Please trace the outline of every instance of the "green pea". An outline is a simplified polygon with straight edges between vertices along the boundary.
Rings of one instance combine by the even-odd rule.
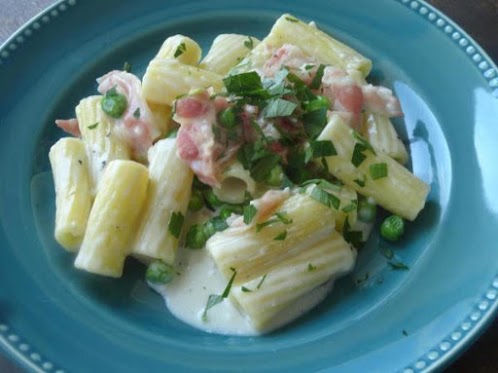
[[[123,114],[126,109],[128,104],[125,96],[116,92],[114,88],[107,92],[101,101],[101,106],[103,111],[110,116],[114,118],[120,118]]]
[[[204,202],[202,193],[198,190],[194,189],[192,192],[190,200],[188,205],[188,209],[192,211],[199,211],[204,206]]]
[[[207,203],[214,209],[221,206],[223,204],[215,194],[211,188],[210,188],[204,191],[204,199],[205,197]]]
[[[358,219],[363,222],[372,222],[374,221],[376,216],[377,208],[376,204],[372,201],[366,198],[361,198],[358,202]]]
[[[209,237],[206,234],[205,229],[203,225],[193,225],[189,230],[186,237],[186,246],[192,249],[200,249],[204,247],[206,242]]]
[[[396,241],[403,235],[404,231],[404,220],[400,216],[396,215],[391,215],[382,222],[380,229],[381,236],[390,241]]]
[[[276,166],[271,169],[265,181],[268,185],[273,186],[280,186],[282,182],[283,172],[282,168],[281,166],[277,164]]]
[[[219,119],[221,126],[230,129],[235,127],[237,123],[236,122],[236,115],[235,111],[233,107],[230,107],[225,109],[219,113]]]
[[[225,204],[220,208],[219,215],[223,220],[226,220],[233,213],[241,215],[243,213],[243,209],[241,206],[237,205],[233,205]]]
[[[156,260],[149,265],[146,271],[146,280],[151,283],[156,284],[165,284],[170,283],[174,276],[174,267],[171,265],[160,260]]]

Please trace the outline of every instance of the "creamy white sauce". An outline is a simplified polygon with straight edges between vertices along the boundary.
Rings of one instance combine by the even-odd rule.
[[[265,330],[257,330],[251,326],[249,319],[239,311],[229,298],[225,298],[222,302],[214,306],[208,310],[205,319],[203,315],[208,299],[211,294],[221,295],[225,289],[228,281],[222,276],[208,252],[204,249],[199,250],[179,249],[178,274],[171,283],[164,285],[151,285],[164,299],[169,311],[176,317],[182,321],[206,332],[229,335],[252,336],[271,331],[285,325],[308,311],[323,300],[332,288],[333,280],[306,294],[291,304],[282,312],[275,316],[269,328]]]

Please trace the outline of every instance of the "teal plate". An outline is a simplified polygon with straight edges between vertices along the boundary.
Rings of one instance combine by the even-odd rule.
[[[325,371],[392,371],[417,372],[444,367],[475,339],[492,318],[498,305],[498,258],[495,240],[498,223],[498,125],[498,73],[495,65],[474,41],[449,19],[424,2],[416,0],[295,1],[255,0],[242,2],[223,0],[188,0],[95,1],[69,0],[58,2],[11,37],[0,49],[0,169],[3,176],[0,185],[0,349],[27,370],[56,372],[257,371],[280,372]],[[178,321],[166,310],[161,299],[143,281],[143,268],[134,261],[127,262],[123,280],[101,279],[72,269],[73,256],[60,249],[53,238],[54,194],[47,154],[50,146],[63,134],[53,124],[57,117],[70,117],[79,99],[96,91],[95,78],[130,61],[136,74],[142,75],[149,60],[167,36],[178,33],[189,35],[206,49],[218,33],[236,32],[263,37],[283,11],[311,21],[373,59],[372,81],[394,88],[406,114],[404,120],[395,123],[409,147],[413,172],[432,185],[426,208],[409,228],[401,244],[389,245],[374,235],[361,253],[355,273],[339,281],[333,293],[315,310],[280,331],[261,337],[236,337],[207,334]],[[393,248],[398,259],[410,267],[408,271],[393,271],[380,251]]]

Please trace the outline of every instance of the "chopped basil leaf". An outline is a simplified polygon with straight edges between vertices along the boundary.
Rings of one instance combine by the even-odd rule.
[[[205,321],[207,320],[207,311],[214,306],[222,302],[224,298],[227,298],[231,289],[234,279],[237,273],[237,271],[236,270],[232,268],[233,273],[223,293],[220,295],[213,294],[209,296],[208,301],[205,308],[202,316],[202,320]]]
[[[169,130],[165,137],[166,138],[176,138],[178,133],[179,128],[174,128],[170,130]]]
[[[357,200],[351,200],[351,203],[347,205],[341,209],[343,212],[348,213],[353,211],[357,209],[358,204]]]
[[[252,292],[252,290],[247,288],[243,286],[241,288],[242,293],[243,292]]]
[[[270,219],[266,221],[265,222],[256,224],[256,232],[260,232],[261,230],[267,226],[272,224],[278,221],[276,220],[278,219]]]
[[[173,236],[178,239],[180,236],[184,220],[184,215],[180,212],[173,212],[171,215],[168,225],[168,230],[171,234]]]
[[[351,226],[350,226],[348,218],[346,218],[343,228],[343,236],[346,241],[350,243],[354,246],[356,247],[360,247],[363,243],[362,236],[363,236],[361,231],[355,231],[351,230]]]
[[[366,183],[366,178],[367,177],[363,176],[363,180],[357,179],[352,180],[359,186],[361,187],[365,187]]]
[[[275,237],[274,236],[274,240],[281,241],[286,239],[287,235],[287,230],[284,230],[280,233]]]
[[[266,274],[263,276],[262,277],[256,288],[257,289],[259,289],[263,283],[267,276]]]
[[[99,122],[97,122],[91,125],[87,126],[88,129],[92,130],[96,128],[99,124]]]
[[[257,210],[255,206],[253,205],[247,205],[243,207],[243,220],[246,225],[250,224],[257,213]]]
[[[388,263],[391,267],[392,270],[409,270],[409,267],[405,264],[401,262],[397,261],[389,261]]]
[[[278,164],[280,160],[280,156],[273,154],[267,156],[256,161],[250,169],[250,173],[253,179],[258,182],[264,182],[269,176],[273,168]]]
[[[321,64],[320,65],[317,70],[315,76],[312,81],[309,87],[312,89],[318,89],[320,88],[322,79],[324,74],[325,65]]]
[[[287,100],[279,98],[277,98],[269,101],[267,105],[263,111],[263,116],[266,118],[270,118],[290,116],[294,111],[297,106],[296,104]]]
[[[130,72],[132,67],[130,63],[126,61],[125,61],[123,65],[123,69],[122,70],[126,72]]]
[[[287,76],[287,79],[293,84],[296,98],[300,101],[303,102],[311,101],[317,98],[316,96],[306,84],[298,76],[294,74],[289,72]]]
[[[292,188],[294,187],[294,183],[287,177],[285,173],[283,173],[281,183],[280,189]]]
[[[387,163],[373,163],[375,164],[370,164],[369,168],[369,172],[372,179],[375,180],[382,178],[387,177],[388,173],[388,168]]]
[[[354,139],[359,143],[365,147],[365,149],[371,151],[375,156],[376,154],[376,153],[374,149],[370,143],[356,131],[354,130],[352,130],[353,136]]]
[[[229,94],[241,96],[252,96],[259,93],[260,95],[263,88],[260,76],[255,72],[251,72],[243,73],[235,75],[230,75],[222,80]]]
[[[244,41],[244,45],[247,49],[252,50],[254,47],[254,40],[249,36],[248,35],[248,40]]]
[[[340,205],[340,199],[333,195],[327,192],[319,186],[318,185],[313,188],[313,189],[310,195],[310,197],[314,199],[328,207],[332,207],[338,210]]]
[[[134,111],[133,115],[135,119],[139,119],[141,115],[140,110],[140,108],[136,107],[138,108]]]
[[[351,161],[355,167],[358,167],[366,158],[366,156],[362,153],[368,149],[365,146],[360,143],[356,143],[353,152],[352,156]]]
[[[179,44],[174,54],[174,58],[178,58],[180,56],[185,52],[186,52],[186,46],[184,42],[183,42]]]
[[[312,139],[314,139],[319,136],[323,129],[327,123],[327,108],[323,107],[313,111],[304,113],[302,117],[304,129],[307,135]]]
[[[311,271],[309,272],[316,270],[316,266],[315,266],[310,263],[308,265],[308,271]]]
[[[284,224],[287,225],[292,223],[293,221],[293,220],[286,217],[286,213],[282,212],[278,212],[274,215]]]
[[[316,141],[312,141],[310,144],[310,148],[312,149],[313,158],[315,158],[331,156],[337,155],[337,152],[331,140],[316,140]]]
[[[293,23],[297,23],[298,21],[297,19],[289,16],[285,17],[286,20]]]

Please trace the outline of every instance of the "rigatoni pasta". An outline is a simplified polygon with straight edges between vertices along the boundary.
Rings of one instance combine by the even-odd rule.
[[[229,334],[259,334],[272,331],[312,308],[326,296],[337,278],[354,271],[355,261],[374,226],[378,207],[392,214],[381,224],[380,235],[386,240],[400,239],[406,220],[416,220],[428,197],[430,187],[405,167],[409,153],[390,119],[402,115],[401,104],[390,89],[367,83],[372,64],[369,58],[319,29],[314,23],[306,23],[287,13],[278,18],[267,36],[260,41],[251,35],[220,34],[203,57],[200,45],[189,36],[179,34],[167,37],[149,62],[141,82],[135,75],[115,70],[98,79],[100,95],[83,98],[76,108],[76,118],[56,123],[76,138],[61,139],[49,151],[56,189],[56,240],[67,250],[77,251],[75,266],[86,272],[120,278],[128,255],[146,264],[145,277],[149,284],[166,298],[168,307],[177,317],[202,329]]]
[[[81,244],[86,228],[92,202],[92,195],[88,164],[84,143],[80,140],[75,138],[62,138],[50,148],[49,156],[54,180],[56,199],[55,237],[58,243],[67,250],[76,252]]]

